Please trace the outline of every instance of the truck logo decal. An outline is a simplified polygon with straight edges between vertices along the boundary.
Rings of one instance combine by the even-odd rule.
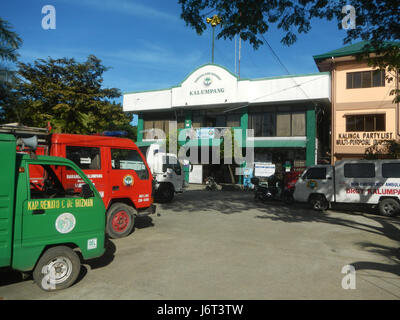
[[[318,185],[317,181],[313,180],[311,180],[307,182],[307,187],[313,190],[314,188],[315,190],[318,186]]]
[[[124,186],[132,186],[134,182],[134,179],[132,175],[126,175],[125,177],[124,175],[123,182]]]
[[[92,250],[97,248],[97,238],[92,238],[94,239],[89,239],[87,243],[87,248],[88,250]]]
[[[70,213],[63,213],[57,217],[55,224],[56,230],[60,233],[65,234],[71,232],[74,228],[76,224],[76,220],[74,216]]]
[[[27,205],[27,209],[30,211],[35,210],[42,209],[46,210],[53,209],[76,208],[93,207],[94,203],[92,198],[88,198],[90,199],[74,199],[52,200],[34,200],[28,201]]]

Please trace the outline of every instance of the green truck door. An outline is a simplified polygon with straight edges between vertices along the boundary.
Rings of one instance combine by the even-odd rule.
[[[79,247],[85,259],[100,256],[104,251],[104,232],[105,220],[104,213],[105,209],[102,200],[96,192],[90,197],[86,198],[82,197],[82,186],[86,183],[77,171],[65,164],[54,165],[54,161],[48,164],[37,161],[29,165],[26,177],[29,188],[26,200],[21,201],[22,209],[22,224],[21,245],[19,250],[15,250],[13,261],[13,268],[21,270],[33,268],[34,263],[46,246],[60,244],[72,244]],[[78,175],[80,179],[76,180]]]
[[[14,204],[15,180],[16,171],[15,173],[16,154],[15,150],[16,146],[14,137],[10,135],[0,134],[0,148],[1,152],[0,163],[0,267],[10,266],[11,262],[12,238],[12,232]]]

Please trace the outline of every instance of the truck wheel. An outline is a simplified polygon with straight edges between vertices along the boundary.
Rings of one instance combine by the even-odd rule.
[[[173,187],[169,184],[161,184],[158,190],[157,191],[157,198],[160,203],[170,203],[173,199],[174,195],[174,191]]]
[[[324,211],[328,209],[329,208],[329,204],[325,197],[322,195],[315,195],[311,197],[309,201],[311,206],[313,210],[320,211]]]
[[[64,246],[59,246],[48,249],[39,260],[33,272],[33,278],[36,284],[42,289],[46,291],[51,291],[65,289],[72,285],[76,280],[80,272],[81,263],[78,256],[71,248]]]
[[[394,216],[400,212],[400,206],[399,202],[394,199],[393,199],[387,198],[389,199],[383,199],[379,204],[379,211],[381,215],[390,217]]]
[[[111,206],[107,212],[107,217],[106,232],[111,239],[121,238],[125,237],[129,235],[133,229],[134,225],[134,209],[130,206],[126,204],[122,203],[116,203]]]

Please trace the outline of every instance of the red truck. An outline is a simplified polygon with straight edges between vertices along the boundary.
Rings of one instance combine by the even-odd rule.
[[[38,143],[36,154],[62,157],[73,161],[86,175],[92,181],[103,200],[106,210],[106,232],[110,238],[121,238],[130,234],[134,227],[135,217],[148,215],[156,213],[156,207],[153,203],[153,195],[154,187],[153,178],[144,156],[132,140],[125,138],[97,135],[84,135],[52,133],[47,129],[10,125],[0,125],[0,132],[12,133],[19,138],[37,137]],[[73,188],[78,188],[84,183],[79,176],[67,171],[58,172],[60,180],[65,181]],[[45,180],[42,172],[37,172],[36,179],[32,181],[36,188],[41,188]]]

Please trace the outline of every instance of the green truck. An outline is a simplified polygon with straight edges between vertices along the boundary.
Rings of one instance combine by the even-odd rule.
[[[0,159],[0,268],[10,268],[23,272],[32,272],[34,280],[42,290],[51,291],[67,288],[75,282],[80,272],[82,258],[86,260],[102,256],[105,250],[105,209],[102,199],[94,186],[82,171],[71,161],[63,158],[15,152],[19,141],[13,135],[5,134],[0,134],[0,151],[2,155]],[[80,176],[80,183],[76,184],[76,178],[72,183],[68,176]]]

